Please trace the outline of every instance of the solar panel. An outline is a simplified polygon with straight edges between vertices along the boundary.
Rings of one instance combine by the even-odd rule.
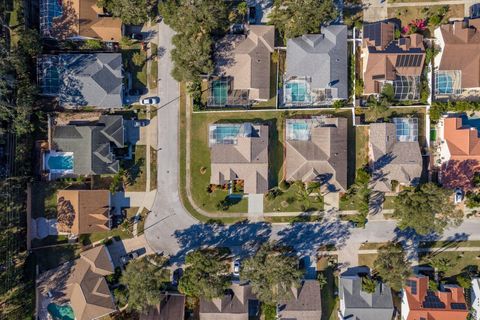
[[[455,310],[465,310],[467,309],[465,304],[463,303],[451,303],[451,308]]]
[[[425,295],[425,300],[422,304],[424,308],[440,309],[444,309],[445,308],[445,304],[440,300],[438,296],[436,296],[433,292],[429,291],[428,291],[426,297]]]
[[[413,280],[407,280],[406,283],[407,286],[411,288],[411,293],[413,294],[417,294],[417,282]]]

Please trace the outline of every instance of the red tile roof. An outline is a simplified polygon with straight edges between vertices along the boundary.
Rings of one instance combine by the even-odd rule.
[[[451,160],[464,160],[471,159],[480,160],[480,141],[477,129],[466,125],[463,125],[461,117],[449,117],[444,119],[444,136],[448,146],[451,156]]]

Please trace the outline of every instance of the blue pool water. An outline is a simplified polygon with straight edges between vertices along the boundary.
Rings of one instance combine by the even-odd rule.
[[[241,127],[239,126],[217,126],[214,133],[217,142],[221,142],[220,143],[233,138],[236,138],[238,135]]]
[[[47,307],[48,312],[50,313],[54,320],[74,320],[75,318],[73,310],[70,305],[66,304],[67,305],[58,305],[54,303],[50,303]]]
[[[292,124],[293,130],[307,130],[308,126],[306,123],[294,123]]]
[[[306,95],[307,91],[306,85],[303,83],[295,82],[291,82],[293,83],[287,83],[286,87],[288,88],[286,89],[291,89],[291,101],[294,102],[305,102],[307,97]]]
[[[449,94],[453,93],[453,81],[450,75],[446,74],[438,74],[437,77],[437,90],[439,94]]]
[[[73,168],[73,156],[69,155],[57,155],[53,156],[48,157],[48,167],[49,169],[58,170],[72,170]]]

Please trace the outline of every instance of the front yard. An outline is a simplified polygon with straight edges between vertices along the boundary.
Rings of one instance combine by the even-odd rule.
[[[146,61],[147,57],[146,52],[142,50],[140,43],[135,43],[128,46],[122,46],[122,51],[121,49],[123,65],[129,75],[130,74],[132,82],[131,83],[131,89],[144,90],[147,86],[147,65]],[[128,79],[128,77],[125,78]]]
[[[319,195],[311,196],[307,195],[305,189],[300,184],[294,183],[285,191],[281,191],[280,190],[281,194],[270,200],[268,195],[264,199],[264,212],[297,212],[316,211],[320,211],[324,209],[324,204],[323,197]]]
[[[436,261],[443,260],[443,264],[448,265],[448,267],[444,274],[444,277],[450,277],[458,275],[464,272],[468,269],[472,268],[477,269],[480,267],[480,251],[442,251],[442,249],[439,249],[432,252],[419,252],[419,260],[420,264],[429,264]]]
[[[146,146],[142,145],[134,145],[134,155],[132,160],[126,160],[122,161],[122,168],[124,168],[126,172],[125,187],[125,191],[145,191],[146,189],[146,150]]]

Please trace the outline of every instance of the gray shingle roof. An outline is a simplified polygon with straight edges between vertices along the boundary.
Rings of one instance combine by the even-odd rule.
[[[348,96],[347,45],[347,27],[343,25],[333,25],[322,28],[322,34],[310,34],[287,40],[286,78],[295,77],[311,77],[311,81],[312,88],[331,88],[333,97],[347,100]]]
[[[100,108],[113,108],[122,106],[123,77],[122,76],[122,58],[120,53],[100,53],[96,54],[63,54],[59,55],[60,80],[59,99],[60,105],[64,107],[73,107],[92,106]]]
[[[118,172],[119,168],[119,161],[116,160],[112,152],[112,147],[124,147],[124,129],[123,118],[120,116],[114,116],[106,115],[100,117],[99,121],[94,125],[72,125],[58,126],[54,128],[53,137],[53,141],[54,147],[57,151],[74,153],[74,173],[79,175],[102,174],[112,174]]]
[[[290,319],[307,320],[317,320],[321,318],[321,290],[317,280],[304,280],[299,288],[292,288],[293,293],[293,297],[281,303],[278,313],[281,319],[290,320]]]
[[[349,317],[348,319],[357,320],[366,320],[391,319],[393,314],[393,303],[391,289],[386,285],[382,283],[377,283],[376,291],[372,294],[362,291],[362,278],[357,275],[352,275],[348,276],[340,276],[339,293],[339,297],[344,302],[340,305],[345,305],[345,309],[341,310],[344,318]]]

